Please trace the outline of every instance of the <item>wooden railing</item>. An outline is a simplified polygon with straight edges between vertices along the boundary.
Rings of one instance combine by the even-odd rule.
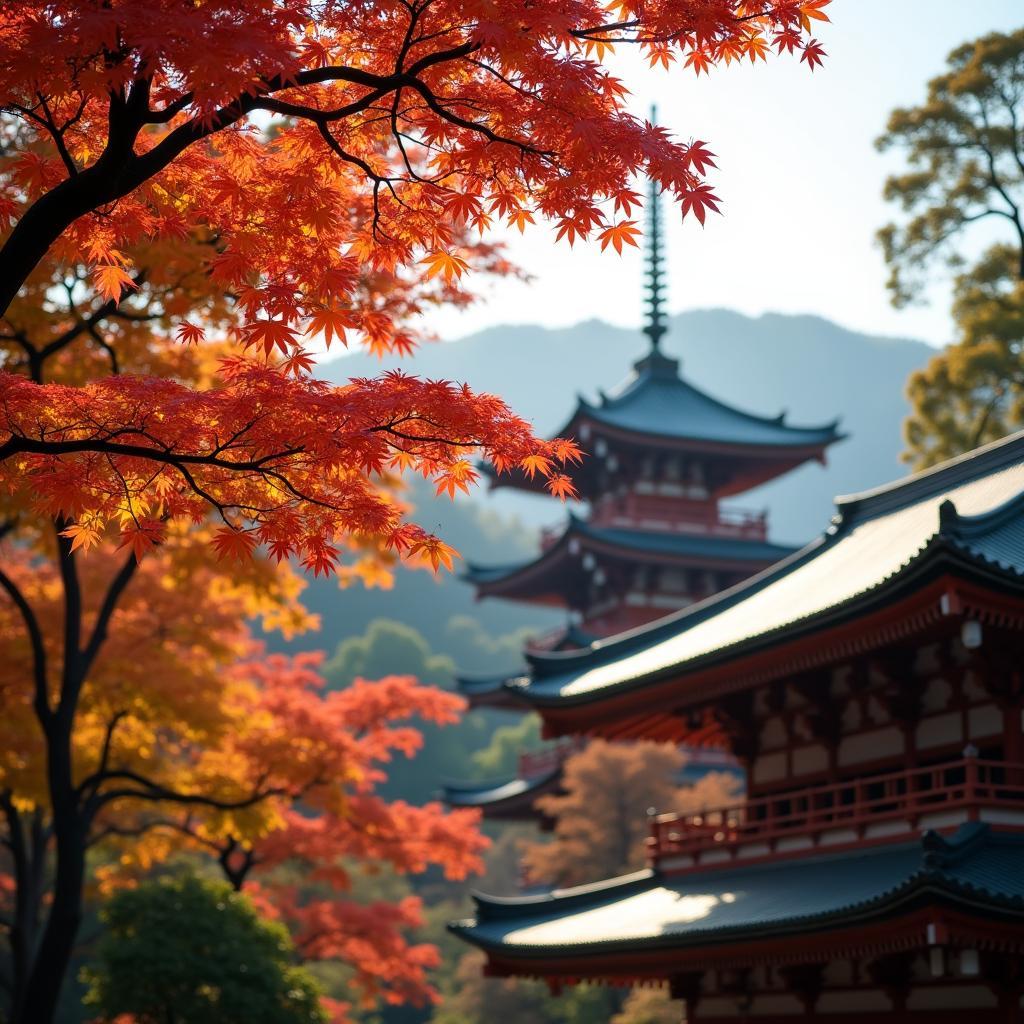
[[[656,866],[667,859],[692,857],[697,863],[708,850],[722,851],[729,860],[748,856],[769,856],[783,849],[817,849],[823,836],[830,833],[833,842],[839,829],[852,833],[854,842],[870,837],[872,826],[885,822],[904,821],[911,832],[924,815],[960,811],[964,820],[977,819],[983,809],[1013,809],[1021,813],[1024,825],[1024,765],[966,757],[957,761],[751,799],[743,803],[683,816],[672,814],[653,815],[648,846],[649,858]],[[804,843],[781,842],[804,839]]]
[[[639,494],[631,491],[623,495],[608,496],[596,504],[593,516],[594,524],[626,527],[631,524],[642,529],[656,528],[668,532],[692,533],[735,538],[765,540],[767,535],[767,513],[763,510],[754,510],[722,505],[711,499],[699,501],[681,497]],[[651,527],[651,523],[659,523],[661,527]]]

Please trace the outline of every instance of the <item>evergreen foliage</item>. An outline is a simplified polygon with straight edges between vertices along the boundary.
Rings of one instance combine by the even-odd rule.
[[[104,928],[94,965],[85,972],[90,985],[87,1001],[106,1022],[128,1014],[139,1024],[324,1024],[329,1019],[320,1006],[318,988],[309,972],[293,962],[294,951],[285,926],[261,919],[249,900],[226,885],[186,876],[179,879],[144,883],[135,889],[118,892],[109,902],[101,915]]]
[[[957,340],[909,378],[908,391],[913,410],[905,425],[905,460],[917,468],[925,468],[1024,427],[1024,91],[1024,29],[1008,33],[994,33],[962,45],[949,54],[947,70],[929,83],[925,102],[915,107],[893,111],[879,146],[884,149],[896,147],[904,151],[910,169],[887,179],[884,194],[908,216],[900,225],[889,224],[878,233],[891,271],[889,286],[897,307],[918,298],[934,264],[944,262],[955,269],[953,311]],[[979,239],[993,242],[978,258],[973,244]],[[975,237],[976,225],[983,223],[992,229]]]

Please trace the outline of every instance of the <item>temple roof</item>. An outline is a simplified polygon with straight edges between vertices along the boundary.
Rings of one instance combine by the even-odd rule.
[[[505,685],[508,681],[521,675],[522,669],[517,672],[509,672],[498,675],[478,676],[456,676],[455,681],[455,687],[458,693],[469,701],[472,706],[493,706],[496,702],[504,706],[511,706],[508,700],[509,694]]]
[[[841,439],[836,421],[819,426],[798,427],[785,424],[785,413],[775,417],[762,417],[739,410],[707,395],[679,376],[679,362],[655,350],[635,364],[633,374],[611,394],[601,394],[599,403],[592,404],[579,396],[576,411],[558,436],[578,434],[581,425],[588,420],[628,433],[654,438],[698,441],[721,445],[761,448],[822,448]]]
[[[626,558],[647,555],[654,561],[695,562],[700,565],[738,563],[757,567],[773,563],[793,553],[794,549],[765,541],[676,531],[645,531],[595,525],[571,514],[565,530],[559,539],[534,559],[518,563],[495,566],[483,566],[468,562],[463,577],[478,585],[502,583],[552,565],[565,555],[568,541],[577,537],[585,548],[599,548]]]
[[[599,642],[580,652],[530,654],[532,675],[519,683],[521,695],[538,707],[587,703],[670,677],[675,678],[799,636],[888,600],[889,594],[921,577],[929,564],[941,559],[1005,585],[1020,587],[1024,563],[1024,432],[928,471],[864,493],[837,499],[837,514],[830,529],[800,551],[748,581],[646,627]]]
[[[559,765],[544,774],[528,779],[516,777],[510,780],[478,782],[459,782],[447,781],[443,788],[443,799],[450,807],[463,807],[486,808],[488,817],[532,818],[537,816],[533,808],[533,801],[538,797],[552,791],[559,785],[562,769]]]
[[[986,824],[969,823],[948,840],[930,831],[917,842],[840,854],[672,876],[649,870],[601,883],[534,896],[503,898],[475,894],[476,919],[452,923],[451,930],[470,942],[511,960],[606,954],[616,950],[679,949],[828,929],[847,923],[887,918],[916,899],[953,905],[968,903],[975,912],[1000,912],[1024,920],[1024,836],[991,832]]]

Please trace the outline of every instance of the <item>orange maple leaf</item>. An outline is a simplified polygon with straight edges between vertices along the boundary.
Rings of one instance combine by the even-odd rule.
[[[106,301],[120,302],[124,293],[138,287],[127,272],[119,266],[112,264],[104,264],[93,269],[91,277],[97,291]]]
[[[285,353],[298,345],[296,333],[285,321],[270,319],[258,319],[242,327],[243,338],[247,347],[262,345],[266,355],[270,354],[276,347]]]
[[[323,334],[326,346],[329,347],[335,335],[342,344],[346,344],[346,330],[355,326],[355,318],[351,312],[324,307],[313,312],[308,319],[304,334],[309,335]]]
[[[622,253],[624,244],[638,247],[637,237],[642,233],[636,226],[636,222],[632,220],[626,220],[610,226],[601,232],[598,237],[603,251],[611,244],[618,254]]]
[[[162,523],[154,520],[140,519],[121,530],[121,539],[117,548],[130,547],[137,562],[141,561],[144,555],[153,549],[163,539],[164,527]]]
[[[435,573],[442,566],[451,572],[453,568],[453,559],[459,557],[458,551],[432,534],[413,544],[410,550],[410,555],[417,555],[426,559],[431,565]]]
[[[542,455],[536,454],[532,454],[527,456],[521,460],[520,465],[529,478],[533,479],[539,471],[542,476],[547,477],[551,475],[552,468],[552,464],[550,459]]]
[[[555,474],[549,477],[547,481],[546,486],[549,492],[562,500],[573,499],[578,497],[578,493],[570,478],[566,474]]]
[[[443,250],[440,250],[424,258],[419,262],[428,266],[427,279],[441,275],[449,282],[460,278],[468,268],[468,264],[466,260],[454,253]]]
[[[71,551],[74,552],[80,549],[87,551],[92,547],[98,544],[102,535],[101,529],[95,524],[78,523],[68,526],[65,530],[61,531],[61,535],[72,540]]]

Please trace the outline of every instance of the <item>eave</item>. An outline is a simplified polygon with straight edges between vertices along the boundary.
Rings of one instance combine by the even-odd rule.
[[[539,797],[560,791],[562,770],[560,766],[534,779],[518,778],[496,782],[475,783],[447,782],[443,790],[443,800],[449,806],[455,808],[475,808],[481,810],[485,818],[497,820],[528,821],[543,819],[543,815],[535,809],[534,803]]]
[[[585,732],[613,739],[648,734],[668,717],[676,723],[673,735],[684,742],[686,730],[679,712],[764,683],[859,656],[908,637],[927,633],[946,620],[958,621],[966,615],[1014,629],[1024,629],[1024,580],[936,543],[930,553],[873,590],[802,621],[718,650],[692,661],[599,690],[574,695],[554,696],[531,691],[526,677],[513,687],[527,704],[542,715],[547,736]]]
[[[608,560],[628,563],[755,574],[791,550],[762,542],[675,532],[637,532],[635,543],[623,538],[628,531],[616,529],[604,530],[571,516],[569,522],[561,536],[532,561],[509,567],[492,568],[470,564],[464,574],[465,579],[477,586],[479,596],[529,600],[559,606],[567,606],[567,576],[576,569],[578,556],[569,553],[569,542],[575,540],[580,544],[580,553],[589,552]],[[681,547],[681,542],[689,542],[690,550],[672,550]]]

